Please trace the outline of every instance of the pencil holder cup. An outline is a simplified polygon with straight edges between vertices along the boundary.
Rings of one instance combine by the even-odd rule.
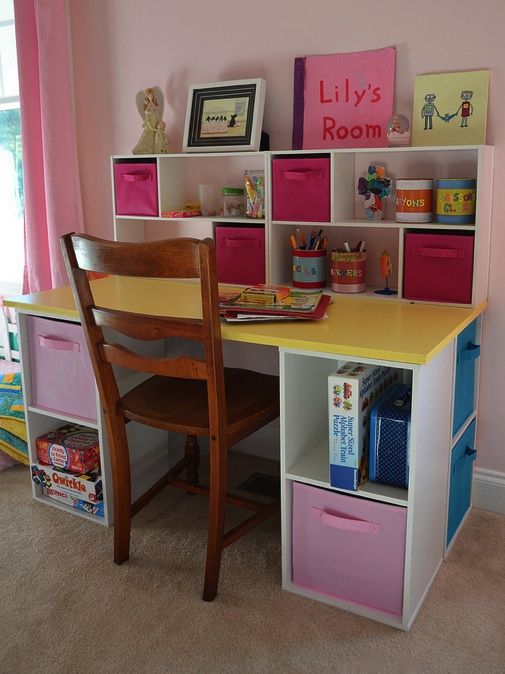
[[[326,275],[326,250],[310,250],[296,249],[293,253],[293,287],[313,291],[325,288],[327,284]]]
[[[366,280],[366,252],[350,252],[332,251],[331,256],[331,289],[336,292],[345,293],[352,293],[363,292],[367,289]]]

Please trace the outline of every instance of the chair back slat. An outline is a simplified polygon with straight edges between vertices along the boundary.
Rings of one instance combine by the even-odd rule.
[[[108,241],[85,235],[67,234],[61,238],[62,251],[87,343],[103,408],[109,420],[116,418],[120,405],[120,396],[113,365],[118,365],[138,371],[175,377],[206,379],[207,383],[210,434],[219,442],[226,443],[227,423],[215,248],[212,239],[199,240],[184,237],[152,242],[136,243]],[[104,273],[119,276],[134,276],[150,278],[199,279],[202,319],[146,315],[96,305],[87,272]],[[111,342],[110,334],[119,332],[131,339],[151,341],[168,337],[179,337],[202,343],[204,355],[200,362],[194,355],[194,347],[182,352],[179,343],[175,357],[158,358],[133,351],[130,342],[127,348]],[[112,328],[105,333],[103,328]]]
[[[110,328],[122,334],[135,339],[155,340],[173,336],[177,336],[200,341],[204,339],[202,320],[153,316],[97,307],[91,310],[97,326]]]
[[[106,241],[92,237],[73,237],[76,264],[83,270],[116,275],[135,276],[149,278],[199,278],[199,255],[197,247],[184,246],[183,242],[193,240],[182,238],[140,243]],[[177,254],[174,257],[174,241],[179,242]],[[142,254],[139,256],[139,246],[142,246]]]
[[[134,352],[120,345],[114,344],[103,344],[98,347],[104,361],[133,370],[174,377],[190,379],[206,379],[208,372],[207,366],[205,362],[195,357],[187,356],[180,356],[172,358],[156,358],[144,356]]]

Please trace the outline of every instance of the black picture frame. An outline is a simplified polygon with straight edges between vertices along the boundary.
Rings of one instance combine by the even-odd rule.
[[[183,143],[183,152],[259,151],[263,119],[266,82],[260,78],[249,80],[237,80],[195,85],[189,87]]]

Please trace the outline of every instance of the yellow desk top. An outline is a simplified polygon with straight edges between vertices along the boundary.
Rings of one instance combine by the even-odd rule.
[[[334,295],[328,310],[328,318],[321,321],[295,321],[233,324],[222,323],[222,337],[227,340],[335,354],[356,358],[376,359],[424,365],[439,352],[485,309],[487,301],[477,307],[469,308],[424,304],[415,304],[399,301]],[[196,283],[154,279],[135,279],[124,277],[109,277],[91,282],[97,304],[156,315],[197,316],[199,291]],[[4,299],[6,305],[14,307],[21,312],[78,320],[78,314],[69,286],[53,290]]]

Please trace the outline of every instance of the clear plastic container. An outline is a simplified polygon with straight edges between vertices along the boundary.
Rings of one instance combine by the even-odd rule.
[[[227,187],[223,187],[223,215],[229,217],[245,217],[246,213],[246,207],[245,192],[244,188]]]
[[[247,197],[246,216],[252,218],[263,218],[264,216],[265,193],[264,186],[264,172],[261,170],[252,170],[244,172],[244,184]]]

